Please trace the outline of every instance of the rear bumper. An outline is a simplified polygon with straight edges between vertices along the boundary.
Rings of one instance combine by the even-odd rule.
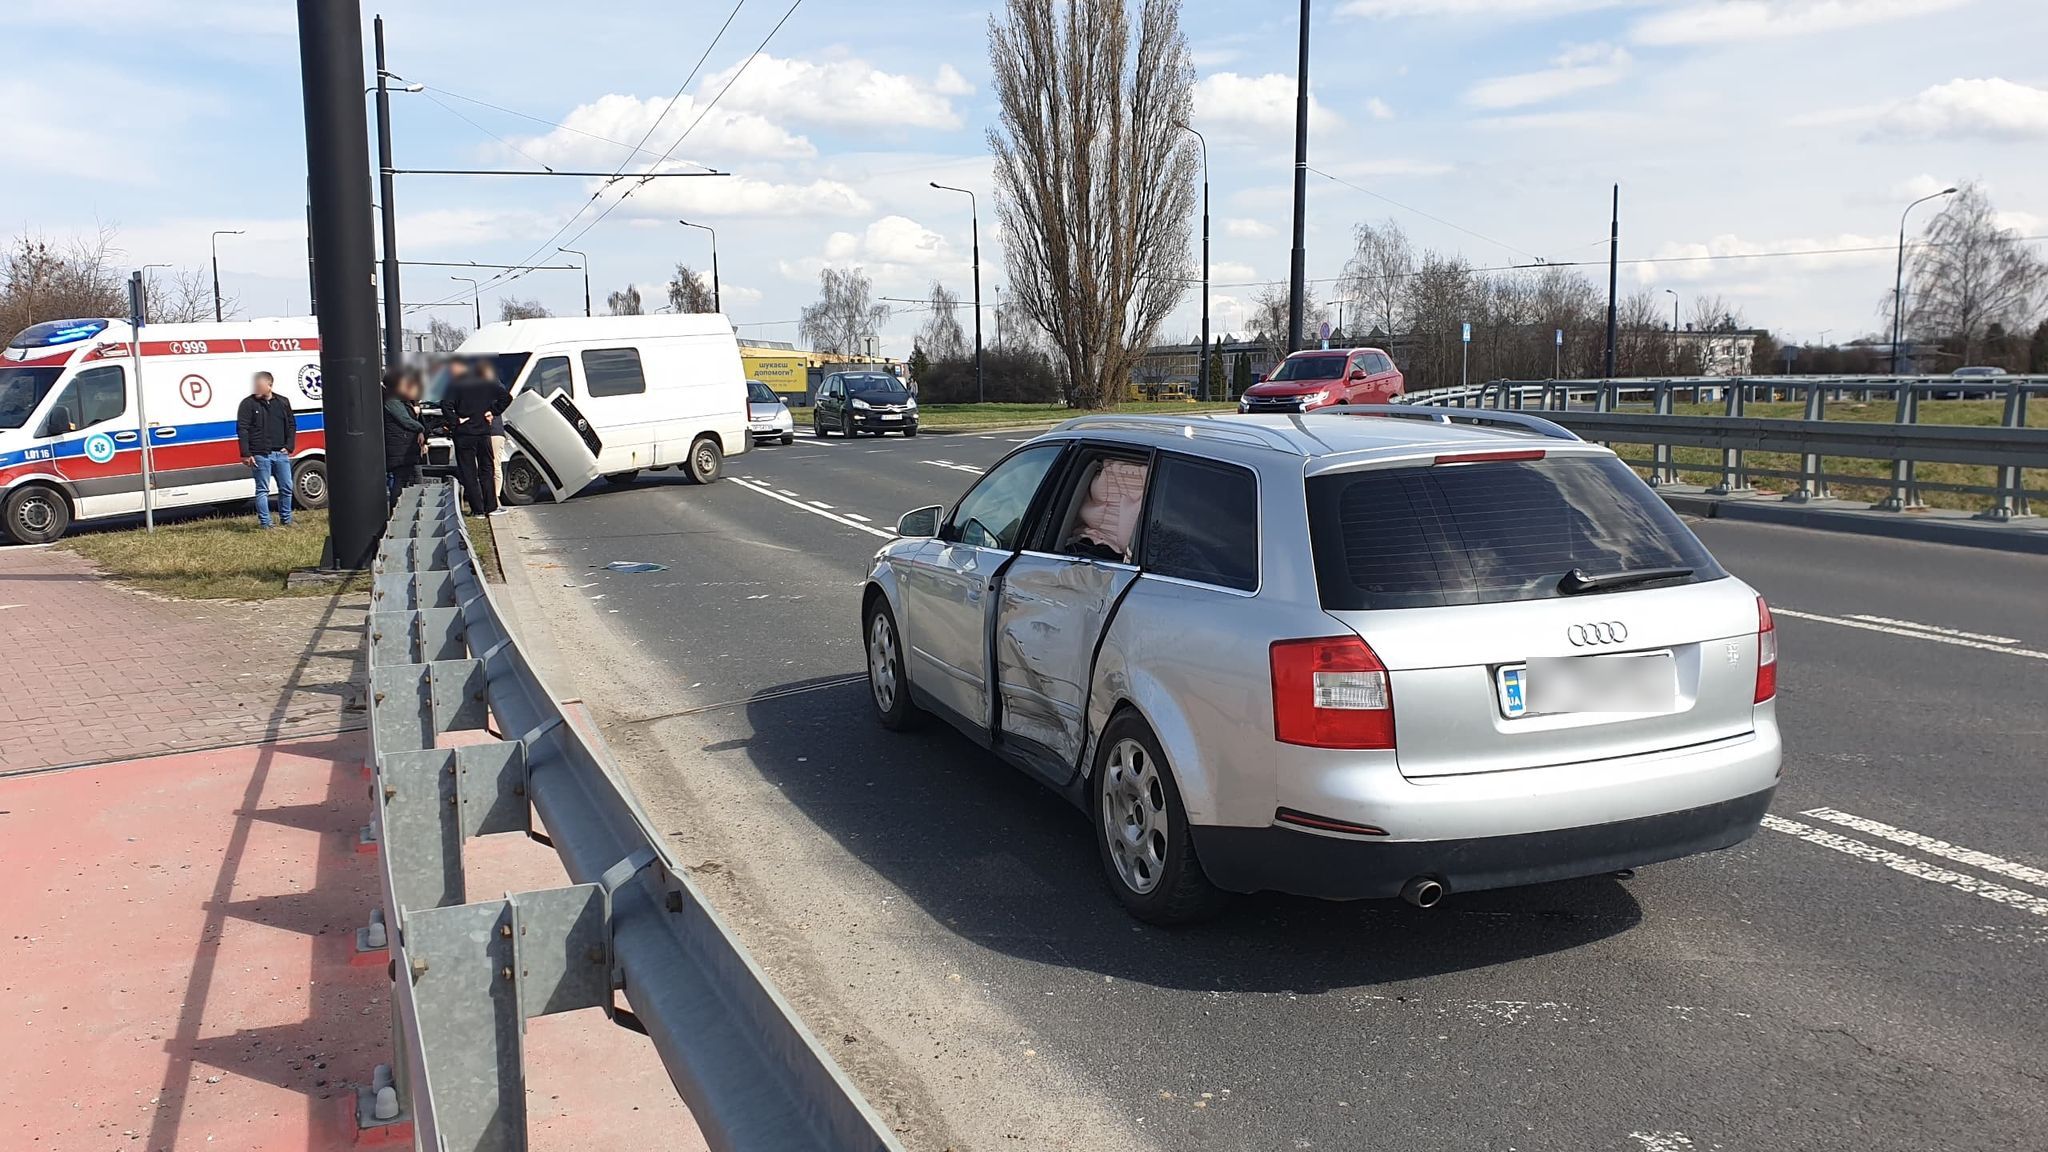
[[[1686,810],[1575,828],[1466,839],[1391,842],[1358,837],[1323,835],[1277,826],[1258,828],[1195,826],[1192,830],[1196,850],[1211,881],[1228,891],[1246,892],[1271,890],[1329,899],[1392,898],[1406,881],[1417,876],[1433,876],[1450,892],[1505,888],[1601,874],[1734,846],[1753,835],[1775,792],[1775,788]]]

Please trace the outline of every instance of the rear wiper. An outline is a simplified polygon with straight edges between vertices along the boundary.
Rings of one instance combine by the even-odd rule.
[[[1640,569],[1596,576],[1586,574],[1582,569],[1572,568],[1558,582],[1557,589],[1560,594],[1568,596],[1601,591],[1609,591],[1655,582],[1692,576],[1695,570],[1689,567],[1661,567]]]

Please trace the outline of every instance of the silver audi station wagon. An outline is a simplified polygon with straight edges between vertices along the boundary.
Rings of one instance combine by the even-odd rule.
[[[1770,612],[1756,592],[1723,570],[1684,523],[1612,452],[1527,414],[1360,405],[1294,416],[1082,417],[1008,454],[952,505],[908,512],[868,573],[861,616],[874,708],[892,730],[935,714],[1087,811],[1111,889],[1136,917],[1165,924],[1208,914],[1227,893],[1272,890],[1329,898],[1403,898],[1426,908],[1452,893],[1600,874],[1735,845],[1755,830],[1779,780],[1781,748],[1774,707],[1777,647]]]

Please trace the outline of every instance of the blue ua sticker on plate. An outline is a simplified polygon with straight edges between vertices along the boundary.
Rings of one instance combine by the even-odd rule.
[[[1526,676],[1524,666],[1500,668],[1498,676],[1499,700],[1504,717],[1512,719],[1526,715],[1527,707],[1525,696]]]

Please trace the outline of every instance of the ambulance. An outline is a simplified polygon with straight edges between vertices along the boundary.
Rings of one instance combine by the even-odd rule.
[[[0,534],[20,543],[39,544],[59,539],[73,523],[142,512],[142,415],[146,409],[155,507],[165,509],[237,502],[249,508],[255,492],[251,472],[240,463],[236,414],[256,372],[267,371],[295,411],[297,432],[293,471],[295,501],[300,507],[325,508],[327,499],[317,321],[310,317],[241,322],[146,325],[138,347],[135,331],[126,321],[105,319],[55,320],[25,328],[0,353]]]

